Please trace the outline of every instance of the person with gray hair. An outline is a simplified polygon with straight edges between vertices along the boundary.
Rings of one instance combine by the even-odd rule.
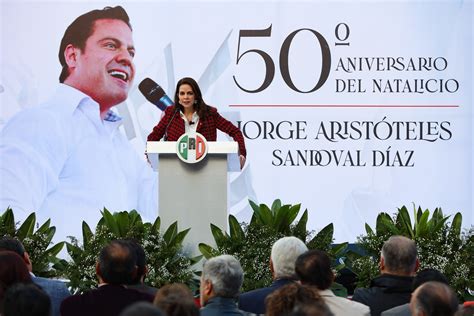
[[[378,316],[384,311],[409,302],[411,297],[413,278],[419,266],[419,261],[417,257],[417,249],[414,241],[404,236],[391,236],[384,244],[382,248],[379,264],[381,275],[373,279],[369,288],[365,289],[356,289],[353,296],[353,301],[359,302],[370,307],[372,316]]]
[[[200,311],[200,316],[231,315],[245,315],[245,313],[237,308],[236,300],[239,294],[243,281],[243,270],[238,260],[234,257],[230,255],[222,255],[210,259],[204,263],[201,277],[200,290],[200,302],[202,307]]]
[[[415,290],[411,298],[410,305],[411,315],[416,316],[453,316],[458,311],[459,305],[456,295],[450,287],[442,282],[430,281],[423,284]]]
[[[257,289],[241,294],[239,298],[239,308],[247,312],[257,314],[265,314],[265,298],[271,293],[283,286],[296,281],[295,268],[295,264],[297,257],[308,250],[308,249],[304,242],[296,237],[292,236],[284,237],[276,241],[272,247],[270,259],[270,270],[272,274],[273,281],[271,285],[268,287]]]

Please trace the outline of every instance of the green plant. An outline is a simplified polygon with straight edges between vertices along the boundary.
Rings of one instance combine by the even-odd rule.
[[[354,260],[352,267],[353,271],[358,275],[358,286],[367,287],[372,279],[379,274],[377,265],[383,243],[392,235],[402,235],[412,239],[416,242],[421,266],[420,269],[429,268],[434,268],[444,273],[460,297],[464,299],[468,297],[466,288],[474,288],[474,264],[472,258],[474,243],[473,229],[463,233],[461,232],[462,216],[459,212],[455,214],[451,223],[447,222],[450,216],[444,216],[441,208],[436,208],[433,212],[431,218],[429,209],[423,210],[419,207],[413,209],[413,223],[406,207],[402,206],[392,217],[383,211],[377,216],[375,231],[367,224],[365,226],[367,234],[358,238],[358,244],[366,251],[367,256]]]
[[[216,249],[204,243],[199,243],[199,249],[206,259],[221,254],[232,254],[240,261],[245,274],[243,291],[269,286],[272,281],[272,277],[269,268],[269,259],[273,243],[284,236],[296,236],[305,242],[309,249],[320,249],[326,251],[334,258],[340,257],[347,247],[347,243],[332,246],[333,236],[333,224],[329,224],[313,237],[313,233],[307,231],[306,226],[308,218],[308,210],[304,211],[298,222],[294,223],[300,211],[301,205],[283,205],[278,198],[272,204],[271,208],[264,204],[257,205],[253,202],[249,201],[254,213],[249,224],[239,223],[233,215],[229,215],[228,219],[229,225],[229,234],[211,223],[211,229],[216,245]],[[337,265],[337,269],[341,269],[344,265]]]
[[[78,240],[73,238],[66,245],[71,258],[68,262],[63,262],[66,275],[74,292],[82,292],[96,286],[97,282],[95,271],[95,265],[100,251],[104,245],[115,239],[134,239],[143,246],[147,259],[148,273],[144,283],[160,288],[164,284],[176,282],[186,283],[191,286],[195,287],[194,272],[190,267],[201,258],[189,258],[182,254],[182,243],[189,229],[178,232],[176,222],[170,225],[162,235],[160,231],[160,217],[156,219],[154,223],[143,223],[141,217],[135,210],[119,212],[112,214],[105,208],[94,234],[86,222],[82,223],[83,239],[83,244],[79,245]]]
[[[50,221],[49,219],[40,226],[36,222],[36,215],[34,212],[29,215],[18,228],[14,218],[14,214],[11,208],[7,208],[4,213],[0,216],[0,236],[7,236],[21,240],[33,263],[33,273],[38,276],[49,277],[57,276],[59,272],[56,270],[59,260],[56,256],[64,246],[64,241],[50,246],[56,230],[55,226],[50,226]]]

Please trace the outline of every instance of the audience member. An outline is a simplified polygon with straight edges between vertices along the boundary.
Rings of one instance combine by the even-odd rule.
[[[130,283],[135,278],[137,273],[136,260],[136,253],[128,241],[120,240],[115,240],[104,247],[100,253],[99,260],[96,266],[96,271],[99,281],[99,287],[85,292],[86,293],[71,296],[64,300],[61,306],[61,315],[64,316],[86,315],[91,316],[117,316],[127,307],[133,303],[139,301],[145,301],[152,302],[154,296],[131,289],[126,288],[124,285]]]
[[[294,270],[296,258],[303,253],[308,250],[305,244],[298,238],[291,236],[282,238],[276,241],[272,247],[270,259],[270,269],[272,274],[273,282],[269,287],[258,289],[243,293],[239,296],[239,308],[244,311],[256,314],[265,314],[265,299],[270,293],[287,284],[294,282],[296,279]]]
[[[297,258],[295,265],[296,274],[299,278],[301,283],[305,285],[311,286],[316,288],[318,293],[323,299],[331,311],[336,316],[355,315],[361,315],[370,316],[370,310],[368,306],[341,297],[337,297],[330,289],[330,287],[333,282],[335,276],[331,268],[331,261],[329,257],[325,252],[318,250],[311,250],[304,253]]]
[[[410,305],[410,309],[413,316],[453,316],[457,312],[459,305],[456,295],[450,287],[444,283],[433,281],[429,281],[418,287],[414,292],[411,298]]]
[[[315,305],[313,304],[321,305],[325,305],[323,300],[315,288],[297,283],[289,283],[269,294],[265,300],[266,310],[265,316],[276,316],[287,315],[292,312],[295,307],[301,305]],[[328,309],[324,315],[332,315]]]
[[[142,246],[137,242],[130,240],[129,242],[136,253],[137,259],[137,275],[127,287],[133,289],[155,296],[158,290],[158,289],[147,285],[143,282],[148,272],[146,256],[145,252]]]
[[[334,314],[332,313],[327,305],[320,302],[308,302],[310,303],[298,304],[294,307],[292,312],[287,315],[292,316],[334,316]]]
[[[190,289],[186,285],[178,283],[164,285],[159,289],[156,295],[153,303],[166,313],[167,316],[195,316],[199,315],[199,309],[194,302],[194,298]]]
[[[413,291],[417,289],[420,285],[429,281],[435,281],[443,283],[449,285],[447,279],[442,273],[437,270],[429,268],[430,269],[425,269],[418,272],[416,276],[414,277],[412,289]],[[381,316],[410,316],[412,315],[410,310],[409,303],[401,305],[382,312]]]
[[[17,253],[10,251],[1,251],[0,254],[0,301],[2,301],[6,290],[11,286],[16,283],[33,283],[27,267],[25,263],[21,257]]]
[[[54,280],[46,278],[41,277],[37,277],[32,273],[33,267],[29,254],[25,250],[23,244],[19,240],[12,238],[8,237],[4,237],[0,239],[0,251],[4,251],[6,250],[13,251],[22,257],[27,266],[32,278],[33,282],[41,287],[47,294],[50,298],[52,307],[52,316],[60,316],[59,310],[61,302],[67,297],[71,295],[65,283],[58,280]]]
[[[159,308],[148,302],[136,302],[124,309],[120,315],[121,316],[169,316],[169,315],[162,312]]]
[[[3,302],[3,311],[0,315],[7,316],[50,316],[52,311],[50,298],[47,293],[46,293],[33,283],[26,284],[22,283],[16,283],[7,290]]]
[[[419,265],[416,246],[414,242],[408,238],[401,236],[392,236],[383,245],[379,264],[381,275],[372,280],[370,288],[364,289],[356,289],[353,296],[353,301],[359,302],[370,307],[372,316],[379,316],[384,311],[393,307],[409,302],[412,290],[413,277]]]
[[[200,290],[200,298],[202,307],[200,311],[201,316],[234,315],[246,315],[243,311],[239,310],[237,306],[237,298],[243,282],[243,271],[238,260],[229,255],[222,255],[210,259],[204,263],[201,277]]]

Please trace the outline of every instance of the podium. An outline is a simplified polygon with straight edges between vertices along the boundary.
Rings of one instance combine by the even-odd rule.
[[[184,250],[187,254],[199,255],[198,244],[201,242],[215,246],[215,242],[210,229],[211,222],[223,230],[227,230],[227,220],[228,170],[235,170],[238,162],[238,144],[234,142],[207,142],[208,146],[207,156],[201,161],[193,164],[183,162],[178,157],[176,151],[176,142],[154,141],[156,142],[147,142],[147,153],[153,168],[158,171],[159,190],[158,195],[159,215],[161,219],[161,230],[165,229],[174,222],[178,220],[178,230],[190,229],[183,243]]]

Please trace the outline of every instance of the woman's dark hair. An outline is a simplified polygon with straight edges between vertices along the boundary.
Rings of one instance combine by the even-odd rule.
[[[17,283],[32,283],[32,279],[27,266],[24,260],[16,253],[12,251],[0,251],[0,301],[2,301],[6,290],[14,284]]]
[[[121,6],[114,7],[106,7],[103,9],[93,10],[82,15],[77,18],[69,25],[64,34],[61,42],[58,55],[62,68],[62,70],[58,81],[62,84],[69,75],[69,68],[66,62],[64,55],[65,48],[70,44],[78,48],[82,51],[84,51],[87,39],[93,34],[94,30],[95,21],[102,19],[107,19],[120,20],[127,24],[130,28],[132,30],[128,14],[126,12]]]
[[[186,77],[179,80],[177,84],[174,99],[174,104],[178,107],[180,111],[184,112],[184,108],[179,102],[179,89],[182,84],[187,84],[191,87],[194,94],[196,103],[194,105],[194,110],[198,113],[199,119],[203,119],[208,113],[208,105],[204,102],[201,91],[198,84],[194,79],[189,77]]]

